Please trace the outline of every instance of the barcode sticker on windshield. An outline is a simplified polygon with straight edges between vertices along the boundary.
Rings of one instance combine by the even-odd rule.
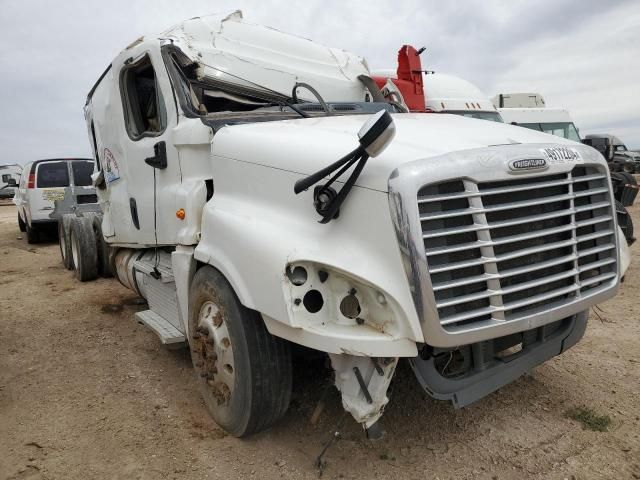
[[[541,149],[541,150],[550,165],[557,164],[572,163],[570,162],[579,163],[583,163],[583,159],[579,151],[570,147],[549,147]]]

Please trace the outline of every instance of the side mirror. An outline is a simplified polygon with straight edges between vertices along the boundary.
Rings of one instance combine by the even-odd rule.
[[[359,141],[361,146],[370,157],[376,157],[380,155],[392,141],[396,132],[395,125],[391,116],[386,110],[381,110],[374,115],[363,125],[358,133]]]
[[[393,139],[395,135],[395,125],[391,116],[386,110],[381,110],[367,120],[358,132],[359,146],[337,161],[310,175],[297,181],[294,186],[294,193],[298,194],[324,179],[328,175],[335,173],[328,181],[314,190],[314,205],[317,213],[323,216],[319,223],[327,223],[338,216],[340,207],[358,178],[369,158],[378,156],[383,152]],[[351,167],[355,167],[339,192],[335,191],[331,186],[335,181]]]

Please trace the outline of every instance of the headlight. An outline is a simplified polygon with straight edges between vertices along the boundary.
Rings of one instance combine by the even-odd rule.
[[[359,326],[373,328],[380,332],[395,335],[400,334],[405,316],[403,311],[396,302],[386,293],[365,281],[350,274],[334,268],[312,262],[300,261],[287,265],[285,271],[285,295],[290,306],[290,312],[294,326],[324,325],[332,323],[344,326]]]

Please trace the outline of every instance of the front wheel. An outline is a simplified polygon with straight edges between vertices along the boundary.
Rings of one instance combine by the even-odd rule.
[[[259,314],[242,306],[230,285],[221,273],[208,265],[197,271],[190,290],[189,309],[189,336],[191,355],[199,386],[209,413],[218,424],[233,436],[242,437],[262,430],[272,425],[286,412],[290,401],[292,378],[290,351],[288,342],[269,334]]]

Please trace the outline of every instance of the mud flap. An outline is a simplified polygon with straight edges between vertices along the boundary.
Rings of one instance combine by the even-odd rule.
[[[588,310],[566,319],[531,330],[499,339],[490,340],[459,348],[456,352],[466,352],[468,369],[454,376],[445,376],[441,373],[447,369],[438,366],[438,355],[454,354],[454,351],[445,351],[435,352],[425,359],[418,357],[410,360],[410,364],[420,384],[431,397],[438,399],[451,401],[455,408],[465,407],[515,380],[535,367],[561,353],[577,343],[583,336],[587,326]],[[515,353],[506,356],[502,353],[514,347],[522,348]]]

